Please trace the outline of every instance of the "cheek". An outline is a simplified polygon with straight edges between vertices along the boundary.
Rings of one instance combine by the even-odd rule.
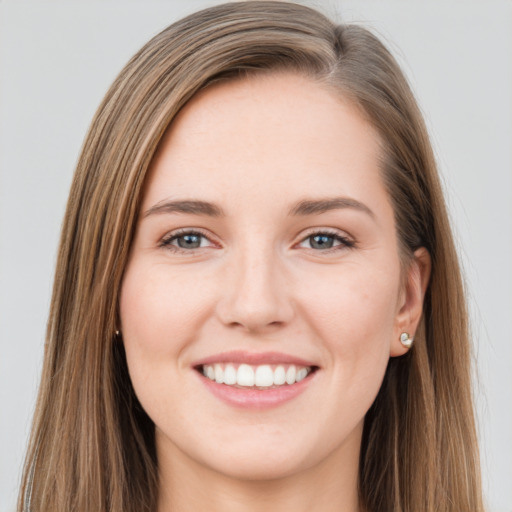
[[[123,283],[120,300],[120,311],[123,336],[127,352],[135,351],[147,358],[159,359],[163,356],[178,352],[183,344],[188,342],[194,335],[194,321],[201,313],[203,303],[201,299],[202,291],[200,280],[182,279],[175,275],[171,276],[165,265],[144,266],[134,263],[128,266]]]
[[[314,293],[308,301],[308,307],[304,309],[310,319],[309,324],[315,326],[315,335],[323,342],[332,366],[332,375],[337,387],[333,388],[335,394],[342,390],[347,401],[346,406],[353,411],[358,411],[362,417],[373,401],[379,389],[388,363],[397,310],[400,276],[399,263],[389,264],[383,268],[366,265],[350,265],[329,280],[319,280]],[[339,400],[334,395],[331,400]]]
[[[142,259],[130,261],[124,276],[120,297],[120,311],[122,335],[130,377],[136,394],[143,407],[156,424],[171,424],[173,406],[179,403],[179,394],[170,392],[171,389],[187,390],[181,379],[183,364],[181,355],[185,347],[197,339],[197,318],[204,309],[204,301],[201,301],[202,289],[198,281],[189,279],[170,272],[166,264],[149,264]]]
[[[374,267],[370,273],[367,266],[355,264],[347,267],[326,279],[316,279],[315,286],[303,291],[308,305],[304,310],[311,318],[317,320],[312,322],[325,334],[321,337],[335,342],[336,346],[350,350],[378,341],[388,343],[392,340],[386,338],[393,327],[397,311],[399,287],[399,274],[398,265],[390,266],[387,271]]]

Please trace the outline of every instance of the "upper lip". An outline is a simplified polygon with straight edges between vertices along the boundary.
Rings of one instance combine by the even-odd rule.
[[[293,364],[299,366],[309,367],[316,366],[313,362],[291,355],[274,351],[257,353],[240,350],[235,350],[231,351],[223,352],[198,360],[191,365],[196,367],[218,363],[234,363],[254,365],[271,364]]]

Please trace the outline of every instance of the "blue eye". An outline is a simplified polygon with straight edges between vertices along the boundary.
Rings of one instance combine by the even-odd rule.
[[[196,231],[184,231],[180,232],[174,233],[169,237],[162,239],[161,246],[165,247],[178,252],[182,251],[186,252],[189,250],[197,249],[208,246],[209,239],[201,233]]]
[[[322,249],[331,248],[334,244],[335,240],[333,236],[329,235],[322,234],[318,234],[310,237],[309,238],[312,248],[318,249]]]
[[[201,240],[202,236],[194,234],[186,234],[175,238],[180,248],[197,248],[201,246]]]
[[[324,251],[341,249],[354,246],[355,243],[336,233],[324,232],[318,232],[311,234],[302,241],[301,244],[309,241],[309,248]]]
[[[160,241],[160,246],[175,252],[188,253],[192,253],[194,250],[209,247],[213,245],[208,237],[199,231],[189,230],[184,230],[172,233]],[[333,233],[326,231],[318,231],[310,234],[300,242],[299,246],[302,247],[315,250],[317,252],[332,252],[355,246],[354,242],[342,236],[337,232]]]

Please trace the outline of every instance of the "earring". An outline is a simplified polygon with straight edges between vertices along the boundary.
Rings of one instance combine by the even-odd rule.
[[[407,348],[411,348],[412,344],[413,346],[414,338],[412,337],[410,337],[408,333],[404,332],[400,335],[399,339],[402,345]]]
[[[118,337],[120,336],[120,331],[118,330],[115,331],[115,336]]]

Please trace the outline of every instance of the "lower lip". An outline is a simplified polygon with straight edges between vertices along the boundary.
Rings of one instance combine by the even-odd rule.
[[[312,382],[318,372],[315,371],[299,382],[291,385],[284,385],[280,387],[264,389],[238,388],[223,384],[220,384],[205,377],[198,372],[198,375],[205,386],[212,394],[224,402],[232,406],[249,409],[264,409],[278,406],[287,402],[293,399],[305,391]]]

